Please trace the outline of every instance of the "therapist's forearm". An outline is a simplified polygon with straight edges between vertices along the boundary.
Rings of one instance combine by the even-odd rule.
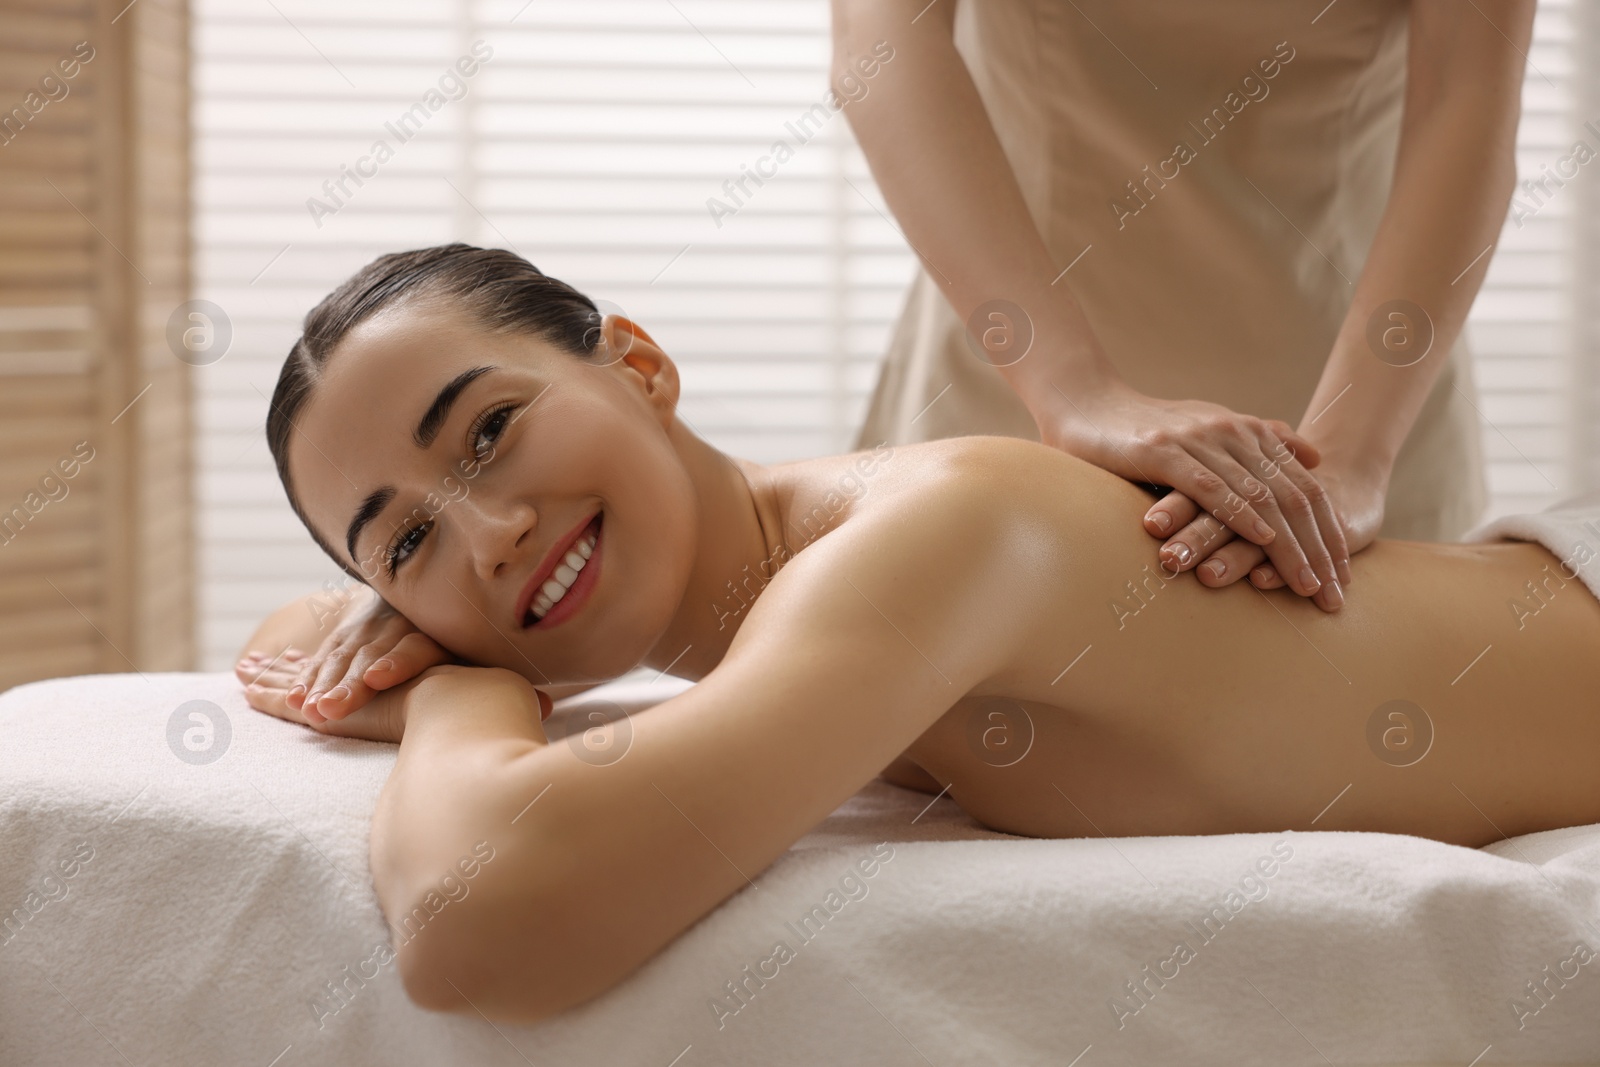
[[[1325,461],[1345,465],[1386,486],[1392,466],[1427,397],[1447,361],[1485,275],[1515,180],[1514,147],[1519,97],[1496,91],[1492,84],[1466,82],[1429,110],[1403,140],[1390,198],[1326,368],[1298,429],[1321,448]],[[1406,300],[1424,310],[1427,321],[1405,308],[1406,320],[1382,317],[1375,331],[1413,329],[1409,343],[1417,343],[1431,320],[1432,344],[1421,361],[1405,366],[1394,365],[1408,358],[1369,340],[1369,327],[1385,303]]]
[[[1043,242],[975,86],[951,34],[954,0],[876,3],[833,0],[835,76],[882,40],[895,50],[864,96],[843,108],[879,186],[907,238],[963,323],[986,302],[1002,298],[1024,308],[1035,334],[1029,357],[998,369],[1031,409],[1053,395],[1052,383],[1063,379],[1084,382],[1116,376],[1065,280],[1052,284],[1062,271]]]

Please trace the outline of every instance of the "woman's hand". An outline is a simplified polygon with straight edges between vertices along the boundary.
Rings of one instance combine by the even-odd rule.
[[[1316,446],[1284,422],[1244,415],[1205,401],[1172,401],[1145,396],[1116,380],[1072,399],[1060,393],[1037,417],[1042,441],[1130,480],[1172,487],[1175,491],[1148,511],[1145,528],[1157,536],[1172,536],[1162,551],[1170,574],[1189,569],[1204,559],[1192,521],[1203,512],[1214,519],[1212,542],[1218,546],[1216,523],[1259,550],[1298,594],[1312,597],[1331,584],[1317,602],[1327,610],[1337,610],[1337,578],[1348,573],[1349,546],[1325,486],[1307,468],[1321,462]],[[1187,513],[1173,505],[1179,497],[1189,504]]]
[[[326,735],[399,743],[404,735],[406,698],[415,685],[435,671],[468,669],[447,664],[429,668],[411,679],[370,695],[361,708],[339,719],[329,720],[319,716],[313,719],[288,699],[291,688],[298,683],[301,667],[286,654],[274,662],[248,656],[235,665],[235,673],[245,688],[246,698],[251,707],[287,721],[302,724]]]
[[[486,668],[447,663],[430,666],[409,679],[373,693],[363,706],[336,719],[312,718],[288,700],[290,690],[299,677],[298,668],[284,657],[272,664],[248,656],[235,665],[236,675],[244,686],[250,706],[287,721],[298,723],[323,734],[400,744],[405,733],[409,704],[421,683],[449,675],[449,692],[436,695],[469,699],[474,685],[511,682],[532,693],[541,721],[550,715],[554,700],[518,676],[503,668]],[[439,682],[431,688],[439,690]]]
[[[1174,491],[1156,504],[1185,528],[1173,540],[1182,539],[1199,546],[1196,574],[1202,583],[1213,588],[1229,585],[1248,574],[1253,585],[1261,589],[1273,589],[1286,585],[1281,575],[1259,547],[1234,538],[1231,532],[1200,515],[1193,501]],[[1384,518],[1387,487],[1382,478],[1373,472],[1363,472],[1343,463],[1328,461],[1318,467],[1318,475],[1341,522],[1345,543],[1352,554],[1370,545],[1376,538]],[[1338,607],[1324,602],[1330,586],[1313,598],[1320,606],[1332,610]],[[1348,561],[1340,571],[1341,587],[1351,582]]]
[[[292,662],[298,672],[286,695],[289,708],[301,713],[308,723],[340,719],[360,709],[379,692],[408,681],[434,665],[452,662],[454,657],[371,591],[368,605],[349,611],[313,654],[300,656]]]

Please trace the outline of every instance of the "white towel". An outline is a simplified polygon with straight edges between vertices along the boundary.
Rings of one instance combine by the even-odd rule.
[[[0,931],[0,1065],[22,1067],[134,1064],[379,1067],[444,1064],[681,1067],[838,1064],[935,1065],[1300,1064],[1593,1062],[1600,1054],[1600,962],[1579,951],[1600,951],[1600,826],[1539,833],[1476,851],[1398,835],[1311,832],[1172,838],[1030,840],[983,830],[946,799],[872,783],[744,888],[612,991],[536,1027],[491,1026],[478,1017],[433,1015],[411,1006],[383,952],[389,937],[371,888],[366,846],[374,800],[395,759],[394,746],[325,737],[250,710],[229,674],[98,675],[36,683],[0,695],[0,912],[16,929]],[[210,733],[182,709],[209,700],[223,717]],[[663,700],[683,686],[669,679],[649,693]],[[595,937],[606,936],[607,915],[593,915]]]
[[[1522,513],[1505,516],[1479,525],[1463,536],[1463,542],[1476,543],[1510,540],[1530,541],[1541,544],[1554,554],[1561,563],[1563,577],[1570,579],[1576,573],[1595,597],[1600,598],[1600,490],[1568,497],[1537,513]]]

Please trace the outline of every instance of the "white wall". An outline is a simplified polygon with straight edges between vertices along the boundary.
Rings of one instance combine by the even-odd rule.
[[[222,361],[196,371],[202,669],[224,669],[264,613],[338,575],[289,512],[263,440],[266,402],[302,315],[341,278],[381,252],[457,239],[515,248],[539,267],[643,321],[684,370],[684,418],[717,447],[763,462],[841,451],[850,445],[914,261],[889,222],[842,114],[835,117],[719,228],[705,203],[758,157],[826,90],[828,9],[824,0],[665,0],[347,2],[198,0],[195,8],[198,295],[219,304],[233,321],[234,344]],[[1556,196],[1523,228],[1508,223],[1468,330],[1478,353],[1494,512],[1542,507],[1568,480],[1567,235],[1572,197]],[[1519,166],[1528,174],[1562,156],[1571,140],[1567,2],[1542,3],[1532,63],[1526,88]],[[463,96],[431,114],[420,135],[403,145],[384,130],[479,39],[494,50]],[[395,156],[319,226],[306,202],[382,137],[397,146]]]

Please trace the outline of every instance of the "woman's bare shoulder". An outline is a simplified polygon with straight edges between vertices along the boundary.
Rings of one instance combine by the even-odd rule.
[[[832,457],[829,473],[839,473],[844,484],[860,483],[860,500],[851,517],[866,517],[876,509],[889,512],[918,511],[935,506],[948,506],[961,513],[980,512],[1017,518],[1044,513],[1058,518],[1063,508],[1078,510],[1087,503],[1097,509],[1109,506],[1118,510],[1147,508],[1155,498],[1146,490],[1077,457],[1030,440],[994,435],[973,435],[898,446],[879,445],[874,451]],[[852,479],[851,471],[861,466],[871,473]],[[864,525],[859,533],[871,537]]]
[[[1027,441],[994,437],[952,439],[881,449],[856,498],[827,526],[826,535],[808,539],[766,584],[729,648],[726,662],[798,648],[828,648],[840,656],[860,654],[862,670],[882,669],[892,645],[912,655],[907,664],[918,669],[963,660],[963,666],[944,674],[983,672],[1005,657],[1007,618],[1023,626],[1027,621],[1008,609],[1038,577],[1039,526],[1060,521],[1060,514],[1038,505],[1039,492],[1072,491],[1062,482],[1076,478],[1098,479],[1077,469],[1088,465]],[[793,501],[789,519],[797,523],[819,506],[828,512],[827,497],[814,487]],[[856,470],[848,455],[812,471],[819,486]]]

